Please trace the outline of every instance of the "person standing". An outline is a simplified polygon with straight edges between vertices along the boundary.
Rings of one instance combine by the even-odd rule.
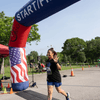
[[[61,71],[61,67],[58,61],[57,53],[55,52],[53,48],[50,48],[47,53],[48,59],[46,62],[47,74],[47,81],[48,95],[48,100],[52,100],[53,86],[55,86],[55,87],[58,92],[59,93],[63,94],[65,96],[66,100],[70,100],[70,94],[65,92],[65,91],[61,89],[61,84],[62,86],[61,80],[61,76],[59,72],[60,69]]]
[[[32,72],[33,65],[34,64],[30,63],[30,72]]]

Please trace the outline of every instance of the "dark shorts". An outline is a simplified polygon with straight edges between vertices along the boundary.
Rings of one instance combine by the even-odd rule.
[[[62,85],[61,81],[60,83],[56,82],[48,82],[47,80],[47,85],[55,85],[55,87],[58,87]]]

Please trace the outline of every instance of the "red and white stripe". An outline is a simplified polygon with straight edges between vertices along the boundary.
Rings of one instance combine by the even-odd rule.
[[[11,70],[11,79],[12,83],[18,83],[28,81],[28,77],[27,68],[26,56],[25,52],[25,48],[20,48],[21,58],[21,63],[14,66],[12,66],[10,72]]]

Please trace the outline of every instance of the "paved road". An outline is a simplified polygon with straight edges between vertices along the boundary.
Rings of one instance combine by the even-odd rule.
[[[71,71],[72,70],[60,71],[62,78],[62,89],[66,91],[70,92],[71,96],[71,100],[100,100],[100,68],[96,67],[91,67],[93,68],[84,68],[84,71],[81,70],[83,69],[74,69],[74,73],[75,77],[70,77]],[[27,90],[12,94],[6,94],[0,95],[0,100],[47,100],[47,94],[46,77],[46,73],[36,74],[34,75],[34,79],[37,84],[38,88],[36,87],[29,87]],[[57,93],[56,89],[54,87],[53,96],[53,100],[65,100],[65,97],[61,94]],[[67,77],[63,78],[63,75],[67,75]],[[32,79],[32,78],[33,77],[29,76],[31,82]]]

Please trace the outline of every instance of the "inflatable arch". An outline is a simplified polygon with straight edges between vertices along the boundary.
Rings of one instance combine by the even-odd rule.
[[[11,34],[9,42],[9,51],[11,67],[10,66],[11,78],[12,86],[13,90],[17,91],[21,91],[27,89],[29,85],[29,81],[27,71],[27,66],[25,50],[27,38],[31,28],[31,24],[32,25],[42,20],[67,7],[71,5],[76,2],[81,1],[79,0],[30,0],[27,4],[22,7],[15,15],[15,16],[14,20]]]

